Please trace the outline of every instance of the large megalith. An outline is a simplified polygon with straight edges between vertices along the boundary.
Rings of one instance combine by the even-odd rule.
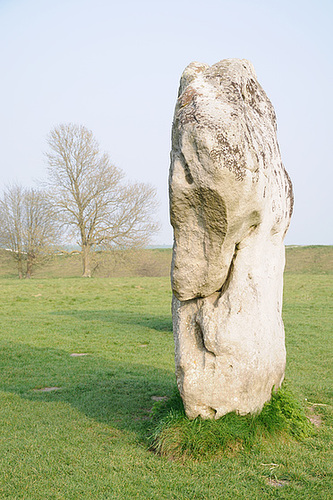
[[[218,418],[232,410],[242,414],[258,412],[271,396],[272,389],[280,386],[284,377],[286,355],[283,323],[281,316],[285,253],[283,240],[289,225],[293,204],[292,184],[281,160],[276,134],[276,118],[273,106],[258,82],[252,64],[246,60],[228,59],[211,66],[192,62],[182,74],[173,123],[171,161],[169,182],[171,222],[174,230],[174,241],[172,267],[173,321],[177,383],[188,417]]]

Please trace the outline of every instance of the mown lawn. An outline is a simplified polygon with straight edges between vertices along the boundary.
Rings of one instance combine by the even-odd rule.
[[[0,499],[40,499],[251,499],[282,498],[332,499],[332,329],[332,275],[289,273],[285,276],[284,318],[286,330],[288,357],[287,378],[294,391],[309,407],[308,413],[320,424],[314,436],[302,442],[282,439],[265,443],[249,452],[237,452],[212,461],[193,461],[179,462],[160,457],[148,450],[147,437],[150,431],[150,411],[156,398],[171,396],[175,384],[170,303],[171,296],[169,278],[96,278],[89,280],[78,278],[17,280],[1,279],[0,423],[1,429],[0,456]],[[59,388],[46,392],[40,389]]]

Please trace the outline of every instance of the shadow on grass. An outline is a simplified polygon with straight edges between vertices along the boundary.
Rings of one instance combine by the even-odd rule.
[[[288,438],[311,436],[312,428],[303,410],[290,391],[281,388],[264,407],[260,415],[249,415],[241,416],[231,413],[216,421],[209,421],[198,418],[190,421],[185,415],[179,394],[175,389],[174,375],[169,371],[154,367],[150,365],[131,364],[121,359],[115,361],[92,355],[72,357],[70,352],[52,348],[39,348],[21,343],[17,344],[10,342],[5,344],[0,354],[0,366],[4,368],[0,374],[0,390],[17,394],[23,399],[39,402],[46,412],[52,412],[52,408],[45,408],[47,404],[59,402],[68,404],[89,418],[117,429],[134,433],[137,439],[161,455],[174,459],[182,460],[191,457],[196,460],[216,456],[229,450],[233,453],[244,450],[250,451],[254,445],[259,445],[261,440],[280,433]]]
[[[151,314],[141,314],[130,311],[126,312],[123,310],[88,310],[84,311],[80,310],[66,310],[62,311],[53,312],[52,315],[61,316],[67,316],[74,317],[80,320],[90,321],[94,320],[112,323],[137,325],[149,328],[161,332],[172,332],[172,321],[170,315],[161,315],[155,316]]]
[[[110,361],[100,357],[91,355],[79,357],[71,357],[69,353],[59,349],[37,348],[24,344],[6,343],[0,354],[0,365],[2,369],[0,386],[1,390],[18,394],[25,399],[45,403],[61,401],[71,405],[88,417],[100,422],[109,424],[118,429],[132,431],[141,439],[146,439],[150,420],[150,412],[156,398],[171,395],[174,385],[174,376],[170,372],[149,366],[129,364],[122,360],[118,362]],[[41,388],[56,387],[60,389],[47,392],[38,392]]]

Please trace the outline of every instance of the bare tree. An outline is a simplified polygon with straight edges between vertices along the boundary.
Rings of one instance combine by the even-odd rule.
[[[27,263],[26,270],[26,277],[30,279],[34,265],[41,262],[50,255],[51,251],[55,248],[56,243],[60,240],[59,227],[54,210],[51,204],[47,193],[36,189],[28,189],[25,194],[25,247]]]
[[[0,246],[11,251],[13,256],[17,262],[19,278],[23,278],[24,274],[27,278],[31,277],[34,266],[39,263],[48,256],[55,243],[58,239],[58,227],[52,207],[45,192],[40,190],[23,188],[21,185],[16,184],[6,188],[0,201],[0,221],[1,225],[0,234]],[[24,273],[23,264],[26,264],[26,272]]]
[[[13,256],[17,262],[17,266],[19,278],[23,278],[23,268],[24,252],[23,248],[24,244],[24,189],[18,185],[13,185],[13,186],[6,188],[0,201],[0,222],[1,226],[0,237],[0,243],[1,247],[11,251]]]
[[[62,124],[52,130],[48,137],[48,144],[51,150],[47,153],[48,163],[49,181],[52,191],[53,202],[62,220],[63,225],[71,230],[81,248],[83,271],[83,276],[91,277],[91,251],[98,248],[143,246],[147,243],[159,226],[153,221],[157,206],[155,189],[145,183],[123,184],[124,174],[119,168],[112,165],[108,155],[100,152],[99,146],[91,131],[82,126],[73,124]]]

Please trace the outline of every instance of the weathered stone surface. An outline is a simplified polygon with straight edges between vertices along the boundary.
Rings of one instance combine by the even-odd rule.
[[[276,136],[276,119],[273,106],[258,82],[252,64],[245,60],[229,59],[210,66],[193,62],[186,68],[181,78],[173,125],[170,176],[169,181],[171,222],[174,229],[174,243],[172,268],[173,318],[177,382],[188,417],[218,418],[232,410],[242,414],[259,411],[270,397],[273,386],[279,387],[284,377],[285,363],[284,329],[281,317],[284,258],[284,237],[289,225],[293,202],[291,182],[282,164]]]

